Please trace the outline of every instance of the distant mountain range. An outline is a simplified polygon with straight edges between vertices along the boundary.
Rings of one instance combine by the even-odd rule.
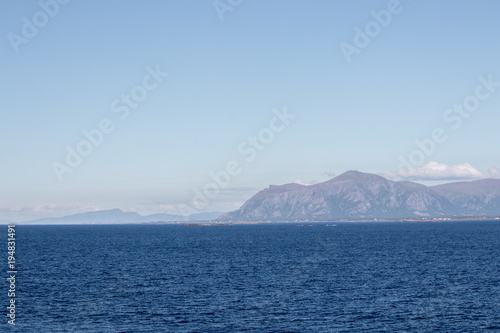
[[[21,224],[124,224],[166,222],[225,221],[322,221],[345,220],[385,219],[451,218],[478,217],[500,217],[500,179],[485,179],[467,182],[456,182],[434,186],[427,186],[407,181],[392,181],[378,175],[353,171],[349,171],[323,183],[307,186],[294,183],[278,186],[272,185],[256,194],[248,200],[237,210],[228,213],[211,212],[188,215],[156,214],[144,216],[134,212],[124,212],[118,209],[90,212],[56,218],[45,218],[25,222]],[[13,223],[3,219],[0,224]]]
[[[222,214],[222,212],[211,212],[188,215],[160,214],[156,214],[144,216],[134,212],[124,212],[119,209],[112,209],[78,214],[56,218],[46,218],[20,223],[23,224],[129,224],[155,222],[168,222],[209,221],[214,220]],[[5,224],[9,223],[11,221],[1,221]]]
[[[500,216],[500,179],[488,179],[466,182],[458,182],[435,186],[427,186],[407,181],[392,181],[380,176],[356,171],[349,171],[323,183],[307,186],[296,184],[288,184],[280,186],[272,186],[257,193],[239,209],[222,215],[218,220],[223,221],[292,221],[315,220],[320,221],[342,219],[399,219],[408,218]]]

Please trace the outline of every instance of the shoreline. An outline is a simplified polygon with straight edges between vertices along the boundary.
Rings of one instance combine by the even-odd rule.
[[[80,225],[105,225],[109,226],[116,225],[170,225],[193,226],[216,226],[239,225],[275,224],[305,224],[310,225],[328,223],[428,223],[451,222],[470,222],[481,221],[500,222],[500,217],[459,217],[457,218],[427,218],[385,219],[348,219],[326,220],[315,220],[275,221],[266,221],[262,220],[258,221],[177,221],[156,221],[137,223],[51,223],[43,223],[39,224],[35,223],[23,222],[3,224],[4,225],[29,226]]]

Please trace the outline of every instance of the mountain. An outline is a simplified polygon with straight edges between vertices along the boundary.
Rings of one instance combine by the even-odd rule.
[[[370,219],[379,218],[387,219],[433,217],[470,216],[481,216],[500,215],[500,180],[487,180],[463,183],[455,183],[431,187],[407,181],[392,181],[377,175],[364,173],[356,171],[349,171],[326,182],[308,186],[296,184],[288,184],[280,186],[272,186],[259,192],[243,204],[240,209],[222,215],[218,220],[225,221],[257,221],[262,220],[273,221],[316,220],[349,219]],[[470,203],[471,198],[475,200]]]
[[[223,213],[221,212],[211,212],[186,215],[163,214],[163,213],[144,216],[134,212],[124,212],[119,209],[112,209],[78,214],[56,218],[44,218],[32,221],[25,222],[31,224],[103,224],[125,224],[136,223],[159,222],[173,222],[196,221],[205,221],[214,220]]]
[[[81,224],[104,223],[137,223],[141,222],[142,216],[136,213],[126,213],[118,209],[114,209],[110,210],[105,210],[78,214],[56,218],[44,218],[28,222],[31,224]]]
[[[459,182],[434,186],[432,188],[433,190],[447,198],[455,207],[460,210],[463,215],[468,216],[474,216],[478,215],[483,216],[494,216],[500,214],[500,179],[483,179],[481,180],[466,182]]]

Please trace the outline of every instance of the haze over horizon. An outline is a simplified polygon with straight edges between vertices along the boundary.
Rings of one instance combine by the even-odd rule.
[[[230,211],[238,208],[253,194],[271,184],[318,184],[352,169],[377,174],[396,180],[410,180],[425,184],[500,177],[500,158],[493,146],[500,138],[500,76],[497,14],[500,4],[494,1],[466,2],[420,0],[335,2],[319,0],[311,4],[303,1],[243,1],[229,7],[214,6],[218,1],[147,2],[119,1],[95,2],[43,0],[0,2],[0,58],[2,62],[0,130],[0,220],[20,221],[116,208],[146,215],[157,213],[188,214],[206,211]]]

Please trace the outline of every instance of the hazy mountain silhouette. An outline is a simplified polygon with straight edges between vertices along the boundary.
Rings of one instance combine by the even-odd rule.
[[[44,218],[27,222],[31,224],[87,224],[91,223],[106,224],[123,224],[136,223],[159,222],[172,222],[195,221],[205,221],[214,220],[223,213],[221,212],[211,212],[188,215],[165,214],[163,213],[144,216],[134,212],[124,212],[119,209],[112,209],[78,214],[56,218]]]

